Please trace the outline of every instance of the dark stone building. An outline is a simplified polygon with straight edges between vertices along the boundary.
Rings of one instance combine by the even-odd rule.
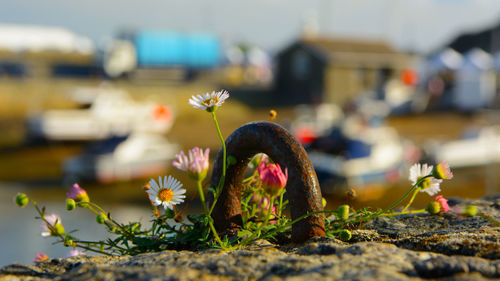
[[[388,79],[399,76],[402,70],[411,66],[413,61],[412,56],[398,52],[383,42],[377,41],[363,41],[320,38],[298,40],[287,47],[277,55],[276,80],[276,87],[277,103],[282,104],[316,104],[325,102],[343,105],[352,97],[368,90],[375,90],[383,86]]]

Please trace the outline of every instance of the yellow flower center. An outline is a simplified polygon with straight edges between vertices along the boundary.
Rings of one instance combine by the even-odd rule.
[[[171,189],[163,188],[159,190],[158,195],[159,199],[163,202],[167,202],[171,201],[172,197],[173,197],[173,193]]]
[[[215,104],[219,102],[219,99],[216,97],[212,97],[214,98],[205,99],[207,100],[202,101],[202,104],[205,106],[209,106],[212,100],[213,100]]]
[[[421,183],[420,185],[422,189],[426,189],[426,188],[430,187],[431,183],[431,179],[429,178],[425,178]]]

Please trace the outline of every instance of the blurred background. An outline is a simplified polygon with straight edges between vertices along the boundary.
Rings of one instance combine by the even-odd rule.
[[[171,165],[176,153],[196,146],[210,147],[212,160],[219,148],[217,133],[209,115],[188,105],[189,96],[221,89],[229,90],[231,97],[217,112],[224,138],[245,122],[269,119],[269,109],[279,112],[275,121],[290,130],[304,145],[316,169],[323,193],[331,209],[344,202],[346,190],[354,189],[358,197],[349,203],[355,206],[384,207],[398,199],[409,189],[408,168],[415,162],[437,163],[446,159],[456,177],[442,184],[442,195],[476,198],[499,192],[500,132],[500,2],[493,0],[349,0],[292,1],[288,0],[214,1],[73,1],[54,0],[49,3],[32,0],[0,2],[0,249],[0,266],[16,262],[31,263],[35,252],[43,252],[52,257],[64,257],[69,250],[40,237],[34,210],[30,207],[19,209],[11,201],[17,192],[26,192],[51,212],[59,213],[67,230],[78,228],[80,238],[101,240],[106,235],[95,222],[95,217],[82,210],[65,212],[65,194],[75,181],[88,191],[92,200],[110,210],[117,220],[125,221],[141,219],[146,225],[151,217],[149,203],[142,187],[151,177],[172,174],[183,182],[190,195],[194,195],[195,185]],[[416,199],[415,207],[424,207],[431,198],[423,194]],[[201,211],[195,199],[187,212]],[[152,111],[158,103],[166,106],[160,113]]]

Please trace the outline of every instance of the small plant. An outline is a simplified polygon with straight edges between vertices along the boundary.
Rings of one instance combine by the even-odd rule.
[[[91,252],[104,255],[133,255],[170,249],[183,249],[196,250],[210,248],[229,250],[240,248],[255,242],[259,239],[266,239],[272,242],[286,241],[292,225],[309,216],[319,213],[329,214],[325,220],[326,236],[347,241],[351,239],[351,230],[359,227],[362,223],[380,216],[394,216],[403,214],[427,212],[437,215],[448,211],[447,199],[438,195],[425,210],[409,210],[414,199],[419,192],[425,192],[432,196],[440,192],[440,183],[445,179],[451,179],[453,176],[447,164],[443,161],[434,168],[425,164],[416,164],[410,168],[410,180],[413,186],[401,198],[387,208],[374,211],[368,208],[357,210],[348,205],[339,206],[336,210],[328,210],[309,213],[294,220],[289,219],[285,212],[288,202],[285,197],[288,172],[286,167],[282,167],[264,154],[257,154],[250,163],[250,170],[243,182],[241,206],[242,214],[242,226],[235,236],[221,235],[217,232],[211,215],[223,189],[227,167],[235,163],[234,157],[226,155],[225,143],[216,116],[216,111],[230,96],[226,90],[192,97],[189,102],[193,107],[207,111],[211,116],[221,142],[223,155],[222,175],[219,182],[214,186],[206,187],[205,181],[209,167],[209,149],[194,148],[188,151],[187,156],[182,150],[173,162],[173,166],[187,173],[196,185],[199,199],[203,208],[203,214],[183,216],[177,207],[186,200],[184,185],[172,176],[159,176],[158,181],[151,179],[144,187],[153,209],[153,217],[151,226],[146,228],[139,222],[121,223],[115,220],[111,214],[92,201],[86,191],[75,183],[67,194],[66,205],[68,212],[79,208],[88,210],[96,215],[96,222],[106,228],[110,235],[106,240],[96,241],[88,241],[80,239],[65,229],[61,218],[55,214],[47,214],[45,207],[39,207],[37,203],[25,194],[19,192],[14,201],[22,208],[31,202],[38,214],[36,218],[41,220],[41,236],[52,237],[65,246],[72,248],[71,256]],[[398,212],[393,211],[411,194],[407,204]],[[36,253],[35,262],[46,260],[47,255]],[[207,192],[211,193],[213,199],[209,204],[206,198]],[[271,120],[276,117],[276,111],[272,110],[269,115]],[[348,198],[353,198],[356,194],[353,190],[348,193]],[[465,213],[473,215],[472,207]],[[327,205],[324,198],[323,206]]]

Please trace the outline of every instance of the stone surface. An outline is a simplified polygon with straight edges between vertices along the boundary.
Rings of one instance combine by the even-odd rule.
[[[394,219],[387,217],[380,217],[370,222],[355,234],[352,241],[381,241],[394,244],[399,247],[413,250],[430,251],[450,255],[460,255],[477,256],[490,259],[500,259],[500,228],[493,225],[486,219],[479,216],[471,217],[466,217],[456,214],[468,204],[473,204],[478,207],[479,211],[498,220],[500,219],[500,195],[480,200],[465,201],[457,199],[450,200],[450,206],[458,212],[448,212],[439,216],[431,216],[427,214],[403,215]]]
[[[63,259],[54,259],[34,265],[13,264],[0,269],[0,280],[323,280],[477,280],[500,279],[500,228],[480,217],[466,218],[450,213],[440,216],[431,216],[424,214],[399,216],[395,219],[384,217],[368,223],[358,230],[353,230],[353,239],[347,243],[334,239],[327,238],[315,239],[305,244],[277,246],[266,243],[259,243],[247,249],[228,252],[216,250],[209,250],[197,252],[181,251],[169,251],[135,256],[109,257],[88,257],[82,256]],[[500,220],[500,196],[473,201],[479,210]],[[460,200],[453,200],[454,207],[463,207],[467,202]]]

